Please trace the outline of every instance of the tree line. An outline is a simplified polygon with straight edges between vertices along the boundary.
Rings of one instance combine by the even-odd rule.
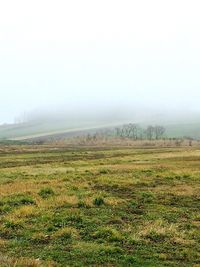
[[[165,127],[164,127],[160,125],[150,125],[146,127],[142,127],[138,124],[133,123],[129,123],[118,127],[112,128],[105,128],[97,131],[84,134],[81,136],[76,136],[75,139],[82,139],[86,142],[96,142],[100,140],[108,140],[115,139],[115,138],[119,139],[142,140],[159,140],[166,139],[165,133],[166,131]]]
[[[159,140],[164,138],[164,135],[166,131],[165,127],[158,125],[152,126],[154,125],[150,125],[144,128],[137,124],[131,123],[120,126],[114,129],[114,135],[118,137],[125,138],[130,138],[136,140],[142,140],[146,139],[151,140]]]

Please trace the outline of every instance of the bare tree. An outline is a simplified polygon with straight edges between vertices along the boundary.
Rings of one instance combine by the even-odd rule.
[[[130,124],[131,133],[131,137],[136,140],[137,138],[138,140],[139,135],[138,137],[139,126],[136,124]]]
[[[163,138],[163,136],[165,132],[165,128],[163,126],[157,125],[154,127],[155,137],[156,140]]]
[[[152,140],[154,136],[154,127],[151,125],[149,125],[146,130],[146,135],[147,139]]]
[[[163,126],[157,125],[156,126],[150,125],[145,129],[141,127],[137,124],[133,123],[128,123],[130,124],[126,124],[120,127],[118,127],[114,129],[114,133],[112,135],[125,138],[130,138],[136,140],[148,139],[151,140],[155,139],[158,140],[163,138],[164,137],[165,129]]]

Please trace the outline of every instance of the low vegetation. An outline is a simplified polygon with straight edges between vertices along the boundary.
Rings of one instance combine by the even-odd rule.
[[[101,148],[93,147],[89,148],[40,146],[10,145],[11,146],[0,146],[0,266],[95,266],[178,267],[200,267],[200,151],[199,147],[147,148]]]

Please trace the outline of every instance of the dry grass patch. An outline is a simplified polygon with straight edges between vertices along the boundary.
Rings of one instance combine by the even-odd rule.
[[[11,217],[16,218],[27,218],[38,214],[38,207],[28,206],[23,206],[19,208],[14,211],[13,211],[12,215],[8,215]]]
[[[172,240],[175,238],[177,238],[177,240],[183,239],[184,241],[185,236],[185,232],[183,231],[179,231],[179,225],[177,224],[172,223],[170,224],[161,220],[158,220],[154,221],[146,222],[143,226],[139,228],[138,234],[140,237],[149,239],[153,241],[162,241],[166,239],[170,239]]]
[[[0,246],[1,248],[5,248],[8,242],[8,240],[1,238],[0,239]]]
[[[41,202],[37,205],[41,208],[46,209],[53,208],[57,208],[67,206],[73,207],[77,206],[77,205],[79,201],[78,197],[75,195],[70,196],[68,195],[59,195],[54,197],[53,201],[49,201],[48,199],[40,201]]]
[[[107,197],[106,200],[106,204],[107,204],[114,207],[116,206],[116,207],[125,203],[127,202],[124,200],[125,199],[114,197]]]
[[[7,257],[7,256],[0,255],[0,266],[3,267],[22,267],[42,267],[46,266],[47,267],[51,267],[55,266],[54,264],[49,262],[49,263],[44,264],[43,262],[38,259],[20,258],[21,259]]]
[[[193,196],[199,194],[200,196],[200,188],[185,184],[181,184],[183,185],[176,185],[176,187],[171,187],[171,190],[170,191],[174,194],[181,196]]]
[[[151,189],[155,192],[160,193],[164,193],[176,195],[181,196],[192,196],[198,194],[196,193],[200,193],[199,191],[200,189],[196,187],[189,185],[185,184],[182,184],[174,186],[168,185],[159,185]]]
[[[38,191],[39,185],[35,183],[36,182],[30,180],[28,181],[22,181],[18,180],[10,184],[4,184],[0,186],[0,195],[1,197],[5,196],[9,196],[17,193],[24,194],[32,192],[31,193]]]

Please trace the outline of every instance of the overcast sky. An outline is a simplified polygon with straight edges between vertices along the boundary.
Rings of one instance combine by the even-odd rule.
[[[200,109],[200,14],[200,0],[102,0],[36,0],[32,1],[22,0],[0,0],[0,122],[12,122],[14,118],[25,111],[38,110],[45,107],[52,109],[57,109],[62,106],[79,107],[87,107],[94,111],[96,107],[101,108],[105,106],[125,108],[129,106],[142,106],[164,109],[191,109],[196,110]]]

